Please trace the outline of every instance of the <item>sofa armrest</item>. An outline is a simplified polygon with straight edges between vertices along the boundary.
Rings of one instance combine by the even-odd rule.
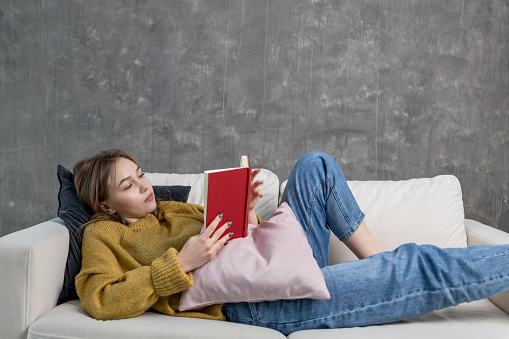
[[[56,306],[57,300],[63,285],[64,273],[69,245],[69,236],[67,228],[63,224],[62,220],[57,218],[5,236],[0,239],[0,298],[0,338],[26,338],[28,326],[40,316]]]
[[[500,230],[471,219],[465,219],[465,226],[467,234],[467,242],[468,246],[486,245],[509,244],[509,233]]]
[[[465,226],[467,234],[467,240],[468,246],[488,245],[509,244],[509,233],[500,230],[473,220],[465,219]],[[505,312],[509,314],[509,290],[493,296],[489,299],[496,305]]]

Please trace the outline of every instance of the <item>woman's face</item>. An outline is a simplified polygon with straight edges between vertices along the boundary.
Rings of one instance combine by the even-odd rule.
[[[108,179],[107,199],[101,203],[101,208],[107,212],[112,214],[116,213],[123,218],[130,224],[152,213],[157,208],[152,185],[138,166],[130,160],[121,157],[116,160],[113,172]]]

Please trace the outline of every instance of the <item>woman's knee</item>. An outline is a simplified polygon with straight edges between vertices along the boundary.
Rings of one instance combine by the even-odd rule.
[[[333,160],[331,156],[329,154],[322,152],[308,152],[300,157],[299,161],[309,161],[326,159],[327,160],[331,159]]]
[[[318,170],[322,171],[323,170],[326,174],[330,169],[338,170],[342,173],[341,169],[337,163],[334,158],[332,158],[329,154],[322,152],[310,152],[303,155],[296,163],[295,168],[307,171]]]
[[[301,156],[298,161],[296,165],[299,164],[299,165],[312,164],[321,164],[325,165],[330,163],[334,163],[337,164],[335,160],[328,154],[323,152],[310,152]]]

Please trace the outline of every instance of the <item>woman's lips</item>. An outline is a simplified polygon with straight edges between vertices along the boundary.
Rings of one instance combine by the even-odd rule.
[[[152,193],[150,193],[146,199],[145,202],[147,202],[145,203],[150,202],[154,200],[154,194]]]

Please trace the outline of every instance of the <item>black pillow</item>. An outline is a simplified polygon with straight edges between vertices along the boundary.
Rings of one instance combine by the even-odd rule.
[[[172,186],[160,186],[154,185],[153,187],[155,196],[157,200],[162,201],[170,201],[187,202],[190,191],[192,186],[170,185]]]
[[[79,230],[82,225],[90,220],[94,214],[92,210],[81,202],[78,197],[74,182],[74,174],[61,165],[57,166],[57,174],[60,184],[60,188],[58,196],[59,205],[57,214],[64,222],[69,231],[70,240],[69,243],[69,249],[64,276],[64,283],[57,302],[58,305],[69,300],[78,299],[75,287],[75,277],[79,272],[81,268],[81,253],[82,231]],[[174,201],[187,202],[191,186],[153,186],[156,199],[163,201]]]

